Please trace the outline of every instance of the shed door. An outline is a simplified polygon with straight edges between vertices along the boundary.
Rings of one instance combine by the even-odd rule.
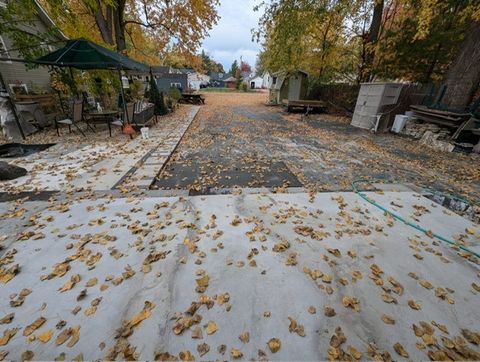
[[[289,86],[288,99],[291,100],[299,100],[300,98],[301,78],[301,77],[297,75],[295,76],[292,75],[289,79]]]

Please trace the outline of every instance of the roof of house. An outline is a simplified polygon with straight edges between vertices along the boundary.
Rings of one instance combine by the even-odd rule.
[[[160,73],[158,79],[162,79],[177,80],[175,79],[182,80],[187,80],[187,76],[186,74],[178,73]]]
[[[223,73],[211,72],[210,75],[211,80],[218,81],[224,81],[229,77],[231,77],[232,76],[228,73]]]
[[[308,72],[301,70],[296,70],[294,71],[281,71],[273,73],[270,74],[273,76],[278,76],[276,77],[289,75],[296,73],[301,73],[307,76],[309,75]]]
[[[165,73],[169,73],[171,72],[171,68],[170,66],[158,65],[152,65],[151,68],[152,72],[155,73],[161,74]]]
[[[263,78],[262,77],[258,75],[253,75],[255,76],[250,76],[252,77],[248,78],[248,81],[259,80],[263,81]]]
[[[37,8],[39,17],[46,25],[52,28],[56,28],[58,32],[61,39],[64,40],[68,40],[68,38],[55,23],[51,18],[46,11],[37,0],[33,0]]]
[[[195,70],[191,68],[178,68],[178,71],[183,74],[186,74],[195,73]]]
[[[232,82],[236,81],[236,78],[231,76],[223,81],[228,82]]]

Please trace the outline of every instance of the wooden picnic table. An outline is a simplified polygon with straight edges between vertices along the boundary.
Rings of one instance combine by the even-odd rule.
[[[182,93],[182,98],[178,101],[182,103],[197,104],[205,104],[205,98],[202,94],[192,93]]]
[[[117,119],[118,117],[119,112],[115,110],[104,110],[100,111],[93,111],[88,113],[87,116],[88,116],[86,120],[87,124],[91,130],[92,129],[95,133],[95,130],[89,125],[92,124],[107,123],[110,137],[112,137],[111,128],[111,123]]]

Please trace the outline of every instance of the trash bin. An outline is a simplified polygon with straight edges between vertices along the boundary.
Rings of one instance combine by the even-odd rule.
[[[400,133],[403,129],[405,125],[409,118],[407,115],[396,115],[395,118],[394,123],[391,130],[395,133]]]

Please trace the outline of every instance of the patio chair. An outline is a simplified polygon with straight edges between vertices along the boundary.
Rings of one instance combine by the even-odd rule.
[[[85,137],[87,136],[85,134],[77,124],[83,120],[84,120],[83,115],[83,100],[74,100],[72,104],[71,111],[71,117],[60,120],[57,120],[57,117],[55,117],[55,125],[58,137],[60,136],[59,129],[59,124],[64,124],[68,125],[69,130],[70,134],[72,132],[71,127],[72,125],[76,127],[81,134]]]

